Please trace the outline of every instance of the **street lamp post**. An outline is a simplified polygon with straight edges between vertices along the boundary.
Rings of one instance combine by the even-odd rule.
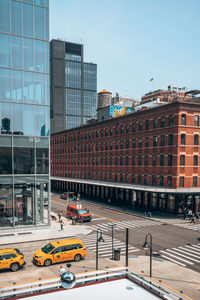
[[[116,226],[116,224],[110,224],[109,223],[108,228],[112,230],[112,259],[114,259],[114,229]]]
[[[145,237],[145,242],[143,246],[144,250],[145,250],[149,248],[150,250],[150,277],[152,277],[152,235],[151,233],[147,233]],[[149,238],[150,241],[148,243],[148,236]]]
[[[96,270],[98,270],[98,243],[100,242],[104,242],[104,240],[102,236],[103,232],[101,231],[103,230],[97,229],[97,233],[96,244]]]

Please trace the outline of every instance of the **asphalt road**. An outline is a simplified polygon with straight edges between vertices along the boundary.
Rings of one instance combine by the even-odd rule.
[[[185,266],[194,270],[200,272],[200,243],[199,239],[200,235],[200,225],[198,225],[199,230],[192,230],[198,227],[190,227],[193,229],[186,229],[183,227],[176,226],[172,224],[168,224],[161,219],[157,221],[151,219],[138,216],[117,209],[113,209],[112,206],[104,205],[89,201],[81,200],[82,205],[89,209],[93,217],[92,221],[84,224],[91,227],[95,233],[98,228],[103,231],[103,236],[111,236],[111,231],[107,226],[112,223],[117,225],[114,231],[114,238],[121,241],[125,242],[126,237],[125,228],[129,227],[129,245],[134,247],[140,250],[140,253],[144,253],[142,247],[144,243],[146,234],[150,232],[152,235],[153,247],[153,252],[157,252],[159,256],[165,259],[176,262],[177,264]],[[66,213],[66,200],[60,199],[60,195],[54,194],[52,198],[52,211],[56,212],[61,209],[64,217]],[[175,219],[173,223],[177,223]]]

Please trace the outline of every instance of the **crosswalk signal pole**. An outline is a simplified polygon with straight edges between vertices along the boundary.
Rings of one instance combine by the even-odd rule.
[[[112,231],[112,260],[114,260],[114,229],[116,226],[116,224],[110,224],[109,226],[108,224],[108,229],[109,227]]]
[[[126,228],[126,267],[128,267],[128,244],[129,240],[128,242],[129,238],[129,228]]]

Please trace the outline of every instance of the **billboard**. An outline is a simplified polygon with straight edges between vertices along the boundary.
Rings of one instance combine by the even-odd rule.
[[[129,113],[131,113],[131,107],[117,106],[118,105],[114,106],[115,105],[111,106],[110,107],[110,116],[114,118],[115,117],[117,117],[125,115]]]

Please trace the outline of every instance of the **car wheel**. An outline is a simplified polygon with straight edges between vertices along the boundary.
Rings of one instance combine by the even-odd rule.
[[[46,259],[44,262],[44,266],[50,266],[52,263],[51,259]]]
[[[75,262],[79,262],[81,259],[82,258],[80,254],[76,254],[78,255],[75,255],[74,260]]]
[[[19,267],[19,264],[17,263],[13,263],[12,265],[11,263],[10,269],[13,273],[14,272],[18,271]]]

